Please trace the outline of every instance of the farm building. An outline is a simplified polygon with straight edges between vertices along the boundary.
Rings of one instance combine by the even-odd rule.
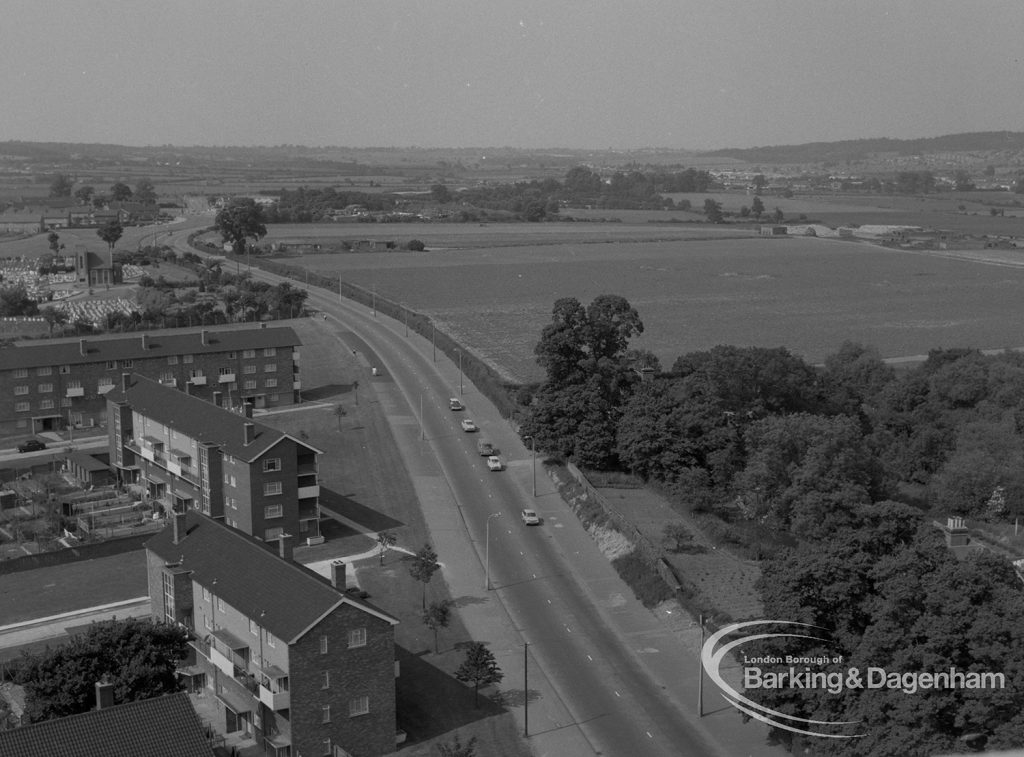
[[[781,236],[785,235],[789,232],[787,226],[771,225],[773,226],[762,225],[760,228],[760,236],[764,237]]]

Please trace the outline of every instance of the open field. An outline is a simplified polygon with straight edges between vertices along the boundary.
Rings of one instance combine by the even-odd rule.
[[[786,348],[816,363],[849,339],[876,346],[885,357],[922,354],[935,347],[969,346],[994,349],[1024,345],[1018,324],[1024,312],[1024,269],[1010,260],[988,262],[885,249],[866,244],[809,238],[704,240],[700,241],[538,244],[521,246],[435,250],[422,253],[361,253],[296,257],[287,262],[334,274],[435,317],[456,339],[518,380],[541,379],[531,352],[556,298],[574,296],[586,304],[601,293],[622,294],[638,309],[647,330],[634,344],[655,351],[666,368],[682,353],[724,344]]]

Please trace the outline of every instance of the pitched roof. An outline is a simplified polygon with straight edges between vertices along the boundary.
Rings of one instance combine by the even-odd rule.
[[[213,750],[204,734],[200,721],[186,693],[182,692],[114,706],[0,732],[0,753],[6,757],[138,757],[213,757]]]
[[[134,411],[199,441],[211,443],[221,447],[225,453],[244,461],[251,462],[285,439],[290,439],[298,446],[307,448],[316,452],[320,451],[291,437],[286,433],[257,422],[252,419],[137,374],[131,374],[127,391],[119,387],[106,393],[109,402],[127,401]],[[245,424],[253,424],[252,442],[245,444]]]
[[[145,547],[169,563],[178,563],[192,572],[192,579],[247,616],[258,619],[259,624],[287,643],[293,643],[331,611],[345,604],[358,608],[393,625],[398,623],[397,619],[369,604],[338,591],[328,580],[295,562],[282,560],[267,544],[194,511],[185,514],[185,537],[174,544],[173,524],[147,541]]]
[[[0,361],[6,369],[29,368],[40,366],[73,365],[128,359],[136,359],[187,354],[205,354],[273,347],[292,347],[302,344],[294,331],[290,326],[217,331],[197,330],[181,333],[138,334],[130,337],[49,340],[20,344],[5,348],[0,355]]]

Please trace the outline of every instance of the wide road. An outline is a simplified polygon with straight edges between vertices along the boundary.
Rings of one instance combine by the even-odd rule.
[[[500,512],[501,518],[492,519],[489,562],[494,591],[515,622],[525,642],[597,755],[723,755],[683,716],[682,705],[644,667],[635,648],[613,630],[608,607],[599,608],[593,598],[593,588],[575,572],[599,561],[605,575],[610,567],[591,541],[581,544],[574,531],[548,526],[574,517],[568,507],[547,497],[541,513],[551,523],[527,528],[519,519],[520,509],[534,506],[533,498],[504,473],[489,473],[475,446],[482,434],[495,442],[511,466],[530,465],[531,456],[487,402],[475,392],[468,412],[452,413],[446,399],[458,391],[449,378],[444,378],[430,356],[411,349],[401,324],[372,316],[366,308],[313,288],[309,304],[342,320],[361,341],[367,362],[384,370],[402,391],[413,415],[422,415],[423,433],[429,440],[476,543],[484,544],[488,517]],[[458,421],[471,416],[484,428],[481,434],[462,433]],[[279,278],[254,269],[254,277],[277,283]],[[669,649],[659,659],[678,666]],[[670,681],[672,670],[661,670]],[[675,678],[685,675],[680,666]]]

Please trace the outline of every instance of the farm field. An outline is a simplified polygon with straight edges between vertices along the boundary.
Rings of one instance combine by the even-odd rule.
[[[924,354],[931,348],[965,346],[995,350],[1024,344],[1018,325],[1024,313],[1024,268],[1005,261],[970,260],[886,249],[867,244],[810,238],[750,239],[632,242],[609,244],[571,243],[437,250],[420,253],[360,253],[289,258],[286,262],[341,277],[434,317],[451,335],[515,380],[536,380],[542,377],[531,352],[557,298],[573,296],[585,304],[604,292],[624,295],[638,310],[647,330],[633,345],[653,350],[666,368],[682,353],[723,344],[772,347],[784,346],[811,362],[819,362],[848,339],[875,346],[886,357]]]

